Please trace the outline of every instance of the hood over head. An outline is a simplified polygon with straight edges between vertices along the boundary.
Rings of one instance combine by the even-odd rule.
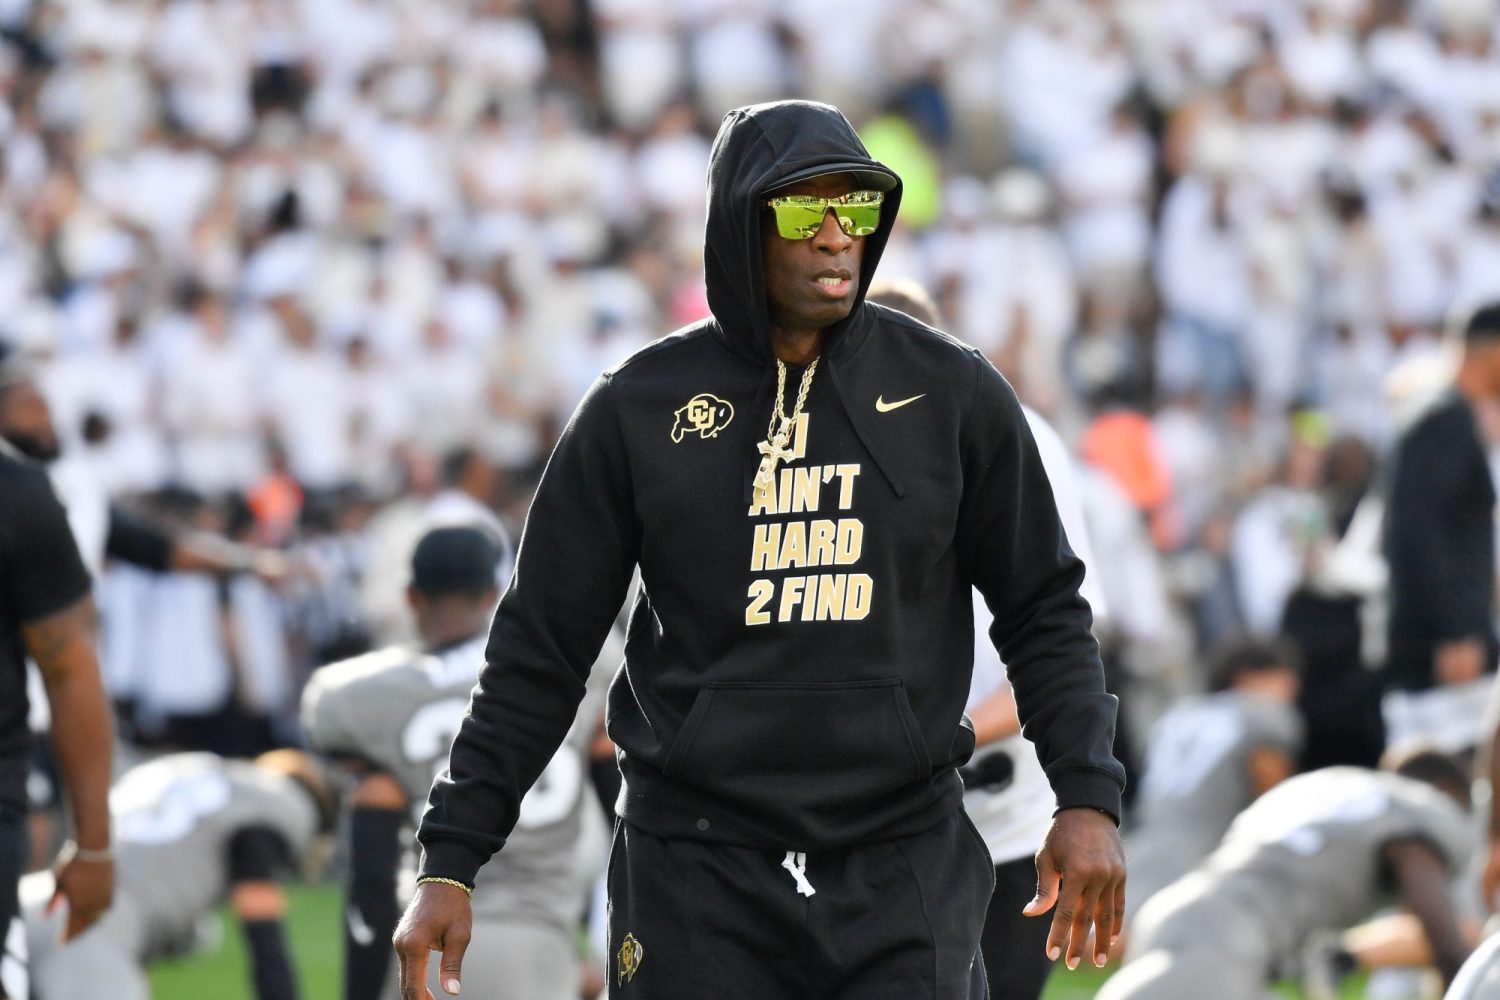
[[[861,313],[866,293],[891,232],[901,199],[902,184],[895,173],[871,157],[850,123],[837,108],[826,104],[798,100],[760,104],[732,110],[724,117],[713,145],[709,167],[705,260],[708,301],[720,333],[735,352],[768,362],[772,359],[769,314],[762,271],[761,204],[772,190],[816,176],[846,172],[855,174],[862,187],[887,192],[878,229],[865,239],[856,300],[849,317],[826,331],[832,347],[841,331]]]

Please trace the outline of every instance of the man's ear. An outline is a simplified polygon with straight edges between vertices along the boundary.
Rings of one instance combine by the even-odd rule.
[[[414,586],[408,585],[405,592],[408,607],[415,613],[418,609],[423,599],[421,594]]]

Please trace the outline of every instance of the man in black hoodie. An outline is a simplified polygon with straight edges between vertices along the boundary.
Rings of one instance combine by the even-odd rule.
[[[475,871],[506,841],[522,797],[567,731],[587,673],[637,565],[643,582],[606,716],[624,778],[610,867],[612,996],[651,998],[983,998],[978,940],[994,876],[981,841],[963,814],[958,766],[975,745],[963,713],[972,661],[972,584],[987,598],[1026,728],[1056,791],[1060,810],[1038,859],[1037,915],[1058,904],[1047,949],[1076,967],[1093,928],[1100,962],[1124,909],[1124,861],[1116,829],[1123,772],[1110,753],[1115,714],[1078,586],[1084,570],[1067,545],[1035,446],[1011,389],[974,349],[863,298],[901,202],[900,179],[870,156],[838,110],[804,101],[737,109],[724,119],[711,156],[705,265],[713,317],[646,347],[595,383],[557,445],[529,514],[513,582],[495,618],[478,687],[418,833],[424,850],[417,892],[396,934],[404,997],[421,998],[429,949],[443,950],[440,982],[457,993]]]

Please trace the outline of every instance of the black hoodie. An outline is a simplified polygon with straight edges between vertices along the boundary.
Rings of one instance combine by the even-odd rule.
[[[733,111],[722,123],[710,164],[705,268],[713,317],[653,343],[598,379],[557,444],[529,513],[512,584],[498,610],[471,708],[420,827],[424,873],[468,882],[514,826],[521,799],[565,735],[593,661],[638,564],[644,586],[631,614],[625,662],[610,691],[606,722],[626,781],[617,808],[626,820],[660,836],[696,838],[778,850],[821,851],[918,832],[962,808],[957,767],[973,751],[974,735],[963,715],[973,663],[972,584],[985,594],[1026,726],[1063,807],[1091,806],[1118,816],[1123,773],[1111,752],[1116,703],[1105,691],[1088,605],[1077,593],[1084,569],[1067,544],[1040,459],[1013,391],[978,352],[901,314],[863,301],[901,200],[899,180],[869,156],[850,124],[832,106],[788,101]],[[776,375],[761,263],[761,203],[767,191],[807,177],[846,170],[889,185],[879,231],[865,238],[857,304],[847,319],[828,329],[790,460],[759,503],[752,486],[775,395]],[[788,410],[801,373],[788,372]]]

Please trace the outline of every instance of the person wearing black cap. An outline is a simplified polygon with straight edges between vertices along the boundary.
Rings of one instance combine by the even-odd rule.
[[[1124,771],[1110,753],[1115,716],[1079,586],[1085,571],[1066,541],[1041,461],[1012,389],[975,349],[864,297],[902,201],[900,178],[869,156],[850,123],[830,105],[791,101],[737,109],[725,116],[710,157],[705,261],[710,318],[644,348],[596,381],[557,444],[529,513],[512,586],[492,623],[485,668],[417,836],[424,849],[417,890],[395,935],[405,997],[421,999],[430,950],[441,950],[442,989],[458,993],[475,872],[506,843],[524,794],[568,729],[589,668],[638,565],[642,584],[606,717],[624,779],[609,873],[611,997],[662,999],[802,997],[848,1000],[984,997],[984,965],[976,959],[994,872],[982,841],[964,815],[958,768],[974,749],[974,732],[963,716],[973,657],[972,586],[985,595],[1024,723],[1060,805],[1039,857],[1036,915],[1056,906],[1047,950],[1076,966],[1096,928],[1095,961],[1102,961],[1124,905],[1124,861],[1117,828]]]
[[[459,726],[483,658],[486,628],[499,596],[495,573],[505,551],[493,535],[480,526],[443,526],[428,531],[413,550],[408,595],[423,648],[396,646],[321,668],[310,677],[302,702],[302,720],[313,748],[343,763],[355,777],[348,797],[349,875],[345,905],[345,997],[355,1000],[395,996],[389,940],[398,917],[397,882],[406,827],[411,824]],[[484,872],[474,914],[475,954],[469,971],[475,994],[496,1000],[574,1000],[578,994],[581,963],[575,935],[588,888],[588,875],[577,862],[581,851],[603,856],[603,821],[586,790],[586,753],[602,711],[603,687],[598,684],[579,706],[574,729],[524,803],[510,852]]]
[[[1480,744],[1484,708],[1500,650],[1493,623],[1495,594],[1495,494],[1481,414],[1500,407],[1500,302],[1474,310],[1464,326],[1461,362],[1451,384],[1402,430],[1391,455],[1384,482],[1385,513],[1383,547],[1391,576],[1384,709],[1389,744],[1423,739],[1448,752],[1466,751]]]

